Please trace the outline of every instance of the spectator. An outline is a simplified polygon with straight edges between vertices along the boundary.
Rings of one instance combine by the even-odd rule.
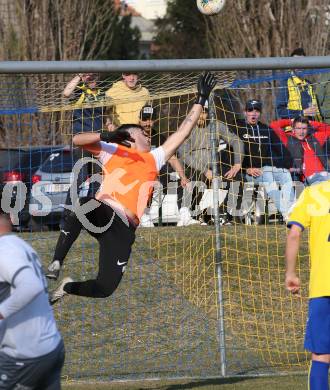
[[[316,88],[316,94],[320,109],[323,121],[328,124],[330,124],[330,72],[325,72],[327,73],[321,73],[320,78],[318,84]]]
[[[176,172],[180,179],[180,183],[177,189],[177,202],[179,213],[179,221],[177,222],[177,226],[187,226],[200,223],[198,221],[192,218],[189,208],[186,206],[182,206],[184,189],[188,187],[190,182],[188,178],[186,177],[184,168],[175,153],[162,168],[159,173],[159,180],[162,186],[163,195],[167,193],[168,186],[171,179],[171,173]],[[141,111],[140,116],[140,124],[149,135],[150,133],[151,141],[151,150],[152,150],[158,147],[166,141],[166,137],[153,128],[156,116],[156,110],[150,105],[145,105]],[[145,213],[142,217],[140,226],[145,227],[152,227],[153,225],[150,214],[149,214],[147,209]]]
[[[320,122],[315,121],[311,121],[306,117],[299,116],[292,121],[288,119],[284,119],[277,121],[273,121],[270,125],[274,130],[283,143],[288,149],[293,160],[293,165],[290,169],[295,179],[303,181],[307,185],[309,185],[330,179],[330,164],[329,159],[330,155],[327,142],[330,138],[330,126]],[[288,132],[284,131],[292,124],[292,130]]]
[[[285,220],[294,200],[294,193],[292,179],[288,170],[292,165],[291,157],[288,151],[272,129],[267,125],[259,121],[263,104],[259,101],[254,99],[246,101],[245,112],[245,120],[237,122],[238,132],[239,136],[244,143],[244,150],[245,156],[243,162],[243,167],[246,171],[245,177],[246,181],[264,185],[266,191],[269,197],[274,201],[275,205],[282,215]],[[278,189],[277,183],[281,185],[281,189]]]
[[[244,147],[243,143],[237,136],[230,132],[224,123],[217,121],[216,124],[217,146],[219,158],[217,162],[219,166],[220,175],[232,197],[232,204],[235,208],[235,199],[236,197],[236,209],[240,211],[242,198],[242,191],[240,191],[240,185],[242,181],[241,170]],[[206,104],[197,124],[193,130],[190,138],[184,143],[180,149],[180,154],[183,162],[197,173],[201,173],[205,179],[210,182],[213,179],[212,166],[211,141],[210,136],[210,126],[208,118],[208,104]],[[229,212],[228,206],[229,194],[225,199],[223,204],[225,213],[224,224],[231,224],[233,214]]]
[[[92,104],[104,100],[104,93],[101,89],[97,87],[97,75],[90,73],[85,74],[78,74],[68,83],[63,91],[63,96],[70,99],[76,107],[73,112],[73,116],[72,129],[74,134],[85,132],[98,131],[102,130],[103,124],[103,106],[98,106],[84,107],[83,104]],[[46,277],[52,279],[57,279],[60,268],[60,263],[59,259],[62,258],[62,242],[68,242],[63,238],[69,233],[61,228],[56,246],[55,255],[46,272]],[[79,173],[77,183],[78,195],[83,183],[94,173],[100,173],[100,169],[97,164],[89,163],[82,167]],[[73,164],[83,157],[87,157],[92,159],[93,155],[89,152],[78,148],[73,148]],[[62,225],[65,225],[65,221],[71,215],[70,207],[72,203],[69,189],[67,193],[63,215]],[[99,187],[98,183],[92,182],[89,187],[87,196],[94,196]],[[71,246],[77,237],[74,237],[67,250],[69,250]]]
[[[33,389],[56,390],[60,389],[61,370],[64,363],[64,345],[60,334],[57,328],[52,310],[49,304],[49,300],[46,281],[38,255],[30,245],[16,235],[11,234],[12,225],[9,215],[0,211],[0,335],[0,389]]]
[[[129,73],[127,72],[122,74],[122,80],[114,83],[112,87],[105,92],[106,97],[113,100],[114,108],[113,123],[117,126],[125,124],[139,124],[140,118],[140,112],[143,107],[150,99],[149,91],[139,83],[138,75],[135,73]]]
[[[104,92],[97,86],[98,76],[92,73],[88,73],[86,74],[78,74],[67,84],[63,91],[63,96],[69,99],[74,105],[75,109],[73,110],[72,121],[72,129],[74,134],[86,131],[100,131],[103,126],[103,107],[99,106],[85,107],[83,105],[92,104],[104,100]]]
[[[95,131],[101,131],[103,127],[103,106],[96,106],[92,105],[105,99],[104,91],[97,86],[98,76],[92,73],[87,73],[85,74],[79,74],[72,79],[66,86],[63,91],[63,96],[73,102],[75,109],[73,110],[72,121],[72,128],[73,134]],[[91,174],[99,171],[95,164],[88,163],[88,165],[84,166],[80,173],[77,185],[79,190],[81,185]],[[73,165],[82,157],[92,157],[91,153],[75,148],[73,151]],[[70,205],[71,203],[69,192],[68,193],[66,201],[66,205]],[[95,189],[91,185],[90,193],[95,193]],[[92,107],[88,107],[89,103]]]
[[[281,81],[279,88],[279,93],[276,98],[276,116],[280,118],[293,118],[299,116],[306,116],[311,117],[317,120],[321,119],[319,106],[313,86],[308,80],[304,78],[302,73],[297,70],[292,70],[285,79]],[[303,48],[296,48],[291,54],[292,57],[300,57],[306,55]]]

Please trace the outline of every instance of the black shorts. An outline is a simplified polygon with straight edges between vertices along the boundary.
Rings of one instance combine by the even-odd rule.
[[[45,355],[36,358],[26,359],[17,359],[0,352],[0,389],[7,390],[21,389],[22,390],[60,390],[61,386],[60,382],[61,376],[61,370],[64,364],[65,354],[63,341],[61,340],[58,346],[51,352]]]

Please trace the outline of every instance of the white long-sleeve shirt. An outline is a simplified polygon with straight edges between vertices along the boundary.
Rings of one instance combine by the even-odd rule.
[[[42,270],[38,256],[31,246],[14,234],[0,235],[0,312],[4,319],[0,321],[0,351],[15,358],[35,358],[46,354],[54,350],[62,338],[57,329],[52,310],[48,300],[47,283]]]

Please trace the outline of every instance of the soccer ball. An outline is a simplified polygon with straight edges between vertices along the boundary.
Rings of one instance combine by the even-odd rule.
[[[206,15],[213,15],[219,13],[223,7],[225,3],[225,0],[197,0],[197,6],[200,12]]]

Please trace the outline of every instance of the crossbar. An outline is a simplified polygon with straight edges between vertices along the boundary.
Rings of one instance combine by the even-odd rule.
[[[308,57],[274,57],[254,58],[196,59],[132,60],[124,60],[80,61],[0,61],[0,73],[12,74],[17,73],[74,73],[95,72],[99,73],[120,72],[159,72],[176,71],[185,72],[209,70],[216,71],[241,70],[255,70],[296,69],[330,68],[330,56],[310,56]]]

